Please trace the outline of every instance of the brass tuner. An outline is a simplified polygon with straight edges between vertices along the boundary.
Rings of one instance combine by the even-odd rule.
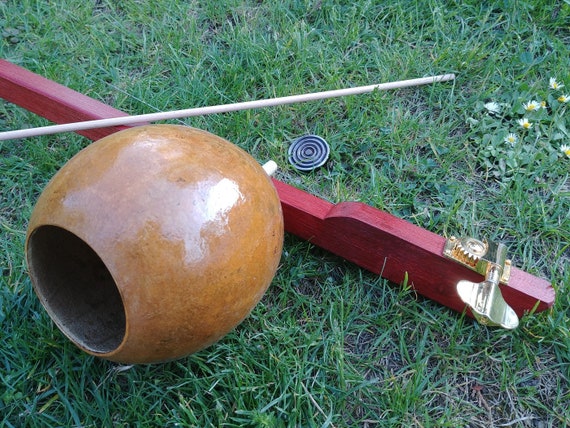
[[[498,326],[508,329],[513,329],[518,326],[519,320],[517,315],[504,299],[499,288],[500,283],[507,284],[510,276],[511,261],[506,258],[506,248],[504,244],[478,240],[473,238],[460,238],[452,237],[445,242],[444,255],[449,258],[479,273],[485,277],[484,281],[477,283],[465,280],[459,281],[457,285],[457,292],[462,300],[471,310],[475,318],[482,324],[492,326]]]

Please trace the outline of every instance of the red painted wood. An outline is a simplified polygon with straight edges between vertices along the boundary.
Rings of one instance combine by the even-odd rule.
[[[343,202],[335,205],[277,180],[273,180],[280,197],[284,214],[286,231],[309,241],[395,283],[402,283],[407,274],[409,283],[418,293],[460,312],[466,309],[454,289],[457,282],[463,279],[478,282],[482,280],[482,276],[442,256],[445,238],[368,205],[354,202]],[[87,120],[118,116],[124,113],[65,87],[0,59],[0,96],[40,115],[59,122],[70,122],[76,120]],[[513,267],[508,287],[502,285],[502,292],[505,299],[519,316],[533,309],[538,303],[537,311],[545,310],[554,303],[555,293],[549,282]],[[111,134],[117,129],[107,128],[84,132],[88,138],[95,139]]]
[[[334,205],[284,183],[274,180],[283,207],[286,230],[391,281],[399,284],[403,283],[407,274],[409,284],[420,294],[460,312],[466,307],[456,294],[455,287],[460,280],[479,282],[483,280],[482,276],[442,256],[445,238],[368,205],[356,202],[344,202]],[[537,311],[545,310],[554,303],[555,293],[549,282],[513,267],[509,284],[501,287],[504,298],[519,316],[530,310],[538,303]]]
[[[113,108],[103,103],[86,96],[4,60],[0,59],[0,97],[24,108],[38,115],[46,118],[58,124],[114,117],[127,116],[128,114]],[[126,127],[115,127],[111,128],[86,130],[77,132],[95,141],[109,134],[125,128]]]

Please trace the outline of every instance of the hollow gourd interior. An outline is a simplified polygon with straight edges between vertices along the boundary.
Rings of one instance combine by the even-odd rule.
[[[29,238],[27,248],[27,257],[31,276],[38,295],[55,322],[66,335],[89,351],[96,353],[107,353],[117,348],[123,340],[126,329],[125,311],[119,291],[111,274],[101,259],[87,243],[72,233],[60,227],[43,225],[32,232]]]

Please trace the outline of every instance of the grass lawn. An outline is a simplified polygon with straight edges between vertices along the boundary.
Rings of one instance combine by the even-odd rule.
[[[262,163],[271,158],[280,163],[279,179],[333,202],[359,200],[442,235],[485,237],[506,243],[515,266],[551,280],[558,296],[553,310],[524,317],[518,330],[488,328],[361,269],[292,236],[286,236],[280,268],[266,295],[242,324],[214,346],[191,356],[164,364],[123,366],[88,356],[73,345],[53,324],[33,293],[22,253],[27,223],[36,199],[54,172],[90,141],[74,134],[0,142],[0,425],[10,427],[212,426],[451,427],[562,427],[570,425],[570,268],[570,158],[560,148],[570,145],[570,4],[569,0],[500,2],[328,0],[220,1],[0,0],[1,57],[132,114],[210,105],[342,88],[454,72],[456,82],[177,121],[213,132],[241,146]],[[287,164],[287,147],[294,138],[308,133],[319,134],[331,144],[331,158],[324,168],[301,174]],[[44,125],[48,122],[4,101],[0,101],[0,130]],[[525,117],[533,125],[527,130],[517,122]]]

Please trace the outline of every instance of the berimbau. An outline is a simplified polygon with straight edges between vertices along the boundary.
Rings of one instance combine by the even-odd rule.
[[[450,81],[454,79],[453,74],[257,101],[132,116],[8,62],[0,59],[0,97],[61,125],[0,133],[0,139],[23,138],[73,131],[95,141],[68,161],[46,186],[33,211],[26,237],[26,257],[34,290],[56,324],[77,346],[93,355],[127,364],[164,361],[188,355],[215,342],[242,321],[261,298],[277,270],[285,231],[304,239],[397,284],[406,283],[420,294],[488,325],[511,329],[518,327],[520,316],[552,307],[556,293],[549,282],[512,265],[505,245],[477,237],[443,237],[364,203],[347,201],[334,204],[271,177],[275,165],[270,162],[262,168],[251,156],[233,144],[207,132],[179,125],[149,125],[153,121],[294,103],[327,98]]]

